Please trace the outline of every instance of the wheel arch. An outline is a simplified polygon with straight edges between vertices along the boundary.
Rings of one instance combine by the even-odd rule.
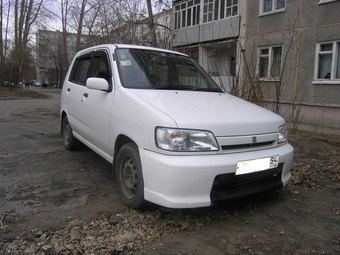
[[[125,135],[121,134],[122,135],[119,135],[115,141],[114,150],[113,160],[112,164],[113,168],[112,166],[113,173],[114,171],[115,166],[116,162],[116,159],[119,151],[122,147],[123,146],[128,143],[133,143],[137,145],[132,139]]]

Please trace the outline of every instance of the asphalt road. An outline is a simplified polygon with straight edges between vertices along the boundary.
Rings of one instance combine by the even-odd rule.
[[[87,148],[76,151],[68,151],[64,149],[60,132],[60,122],[59,118],[60,104],[60,89],[52,89],[36,88],[37,91],[50,95],[50,99],[0,100],[0,174],[1,178],[0,187],[0,215],[4,217],[1,223],[7,227],[0,230],[0,237],[14,237],[37,228],[43,230],[60,228],[67,225],[70,220],[77,219],[88,220],[98,213],[105,212],[116,213],[127,208],[119,200],[114,180],[111,176],[111,165]]]

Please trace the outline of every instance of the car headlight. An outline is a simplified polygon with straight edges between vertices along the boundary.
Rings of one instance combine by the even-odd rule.
[[[216,140],[214,136],[211,132],[198,130],[180,129],[157,127],[155,136],[156,142],[156,146],[161,149],[172,151],[186,152],[189,151],[218,151],[218,146]]]
[[[278,144],[280,144],[288,141],[288,134],[287,125],[285,124],[279,127],[278,138]]]

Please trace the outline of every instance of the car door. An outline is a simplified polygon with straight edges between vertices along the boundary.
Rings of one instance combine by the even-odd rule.
[[[82,113],[80,118],[84,126],[88,141],[94,148],[92,148],[98,150],[110,156],[110,143],[109,128],[111,108],[114,95],[113,88],[112,70],[109,57],[110,57],[108,50],[103,49],[93,52],[91,60],[91,68],[88,77],[95,77],[105,79],[109,84],[109,89],[105,91],[87,88],[84,91],[81,101]]]
[[[82,101],[84,93],[87,91],[86,85],[86,81],[89,75],[91,65],[92,53],[93,52],[89,52],[78,57],[74,60],[70,74],[68,78],[64,83],[63,92],[63,100],[65,100],[65,107],[68,115],[69,123],[71,124],[72,128],[76,135],[80,136],[86,140],[88,140],[88,133],[85,126],[84,119],[84,112]]]

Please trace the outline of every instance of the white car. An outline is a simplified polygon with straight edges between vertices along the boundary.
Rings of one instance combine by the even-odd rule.
[[[293,157],[293,147],[287,143],[287,128],[284,120],[279,116],[267,110],[222,91],[198,64],[187,56],[177,52],[148,47],[113,44],[97,46],[80,51],[75,56],[66,75],[61,96],[61,129],[65,148],[74,150],[80,141],[111,163],[116,177],[120,198],[128,206],[134,208],[143,207],[147,201],[169,208],[186,208],[205,207],[260,194],[283,187],[291,178],[291,168]]]

